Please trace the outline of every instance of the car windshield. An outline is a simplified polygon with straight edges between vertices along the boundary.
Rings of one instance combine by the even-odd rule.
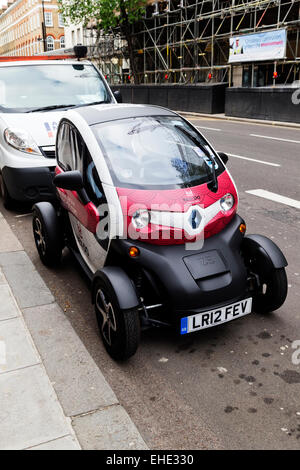
[[[64,106],[81,105],[97,102],[110,102],[111,98],[107,88],[104,82],[94,66],[81,63],[75,64],[56,64],[52,63],[41,65],[32,65],[0,67],[0,112],[25,112],[37,110],[43,111],[43,108],[53,109]]]
[[[114,183],[118,187],[145,189],[169,189],[195,186],[210,181],[212,177],[212,158],[215,162],[215,169],[218,176],[225,168],[207,142],[192,126],[178,116],[152,116],[150,117],[141,117],[118,120],[103,124],[97,124],[92,127],[110,169]]]

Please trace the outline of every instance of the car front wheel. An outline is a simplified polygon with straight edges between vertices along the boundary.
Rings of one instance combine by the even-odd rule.
[[[109,284],[104,281],[99,279],[96,283],[94,290],[94,302],[97,321],[104,346],[111,357],[116,360],[125,360],[134,355],[138,347],[140,339],[140,322],[138,309],[124,310],[120,309],[114,290]]]
[[[260,278],[261,284],[260,291],[254,300],[254,311],[258,313],[266,313],[271,312],[280,308],[284,302],[287,296],[288,286],[287,277],[286,273],[285,268],[274,269],[268,275],[261,279]]]
[[[62,254],[62,247],[63,247],[61,234],[59,228],[59,223],[55,215],[55,222],[53,225],[50,220],[39,211],[35,209],[33,213],[33,233],[35,242],[40,258],[44,265],[51,267],[56,265],[60,262]]]

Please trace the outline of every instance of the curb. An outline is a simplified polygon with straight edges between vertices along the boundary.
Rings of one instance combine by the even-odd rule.
[[[263,120],[246,118],[228,116],[224,115],[216,114],[208,114],[191,112],[187,112],[175,111],[179,114],[186,116],[190,116],[202,118],[208,118],[218,120],[238,122],[257,124],[264,125],[270,125],[276,127],[285,127],[289,128],[300,129],[300,124],[288,122]]]
[[[13,299],[26,330],[38,358],[33,364],[22,371],[37,368],[44,369],[44,382],[48,381],[48,388],[52,390],[52,400],[57,408],[61,409],[60,420],[64,419],[69,431],[38,442],[36,435],[32,440],[33,444],[20,445],[20,442],[11,444],[13,438],[7,443],[6,447],[55,450],[70,448],[81,448],[87,450],[142,450],[148,448],[142,437],[126,411],[119,402],[116,396],[70,323],[26,253],[23,247],[0,212],[0,281],[1,287],[8,284]],[[5,372],[2,376],[0,371],[0,379],[15,372]],[[18,424],[22,427],[22,418]],[[25,401],[25,408],[30,405]],[[24,440],[27,434],[23,432]],[[12,384],[12,394],[14,389]]]

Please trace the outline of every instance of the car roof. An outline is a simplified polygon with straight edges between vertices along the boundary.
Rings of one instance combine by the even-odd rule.
[[[119,104],[116,103],[112,104],[103,104],[92,106],[81,107],[73,110],[67,111],[65,116],[68,117],[68,113],[79,113],[85,120],[89,126],[110,121],[135,117],[154,116],[177,116],[177,113],[165,108],[159,106],[151,105],[125,104]]]
[[[8,67],[15,66],[13,67],[25,66],[46,65],[76,65],[80,64],[91,65],[91,61],[82,61],[78,62],[78,60],[74,59],[66,59],[64,60],[32,60],[16,61],[16,60],[9,62],[11,61],[0,62],[0,67]]]

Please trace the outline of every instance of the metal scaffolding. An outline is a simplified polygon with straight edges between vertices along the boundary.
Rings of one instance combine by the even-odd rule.
[[[139,73],[139,83],[178,83],[182,84],[208,82],[232,82],[241,74],[241,81],[248,79],[251,87],[260,82],[270,82],[270,70],[282,70],[283,82],[288,83],[299,78],[300,54],[299,38],[300,26],[300,0],[160,0],[149,0],[145,17],[133,26],[136,63]],[[267,75],[261,79],[256,69],[257,63],[237,65],[228,65],[229,38],[238,35],[283,28],[287,28],[287,55],[285,59],[259,64],[260,73]],[[110,79],[112,83],[124,82],[124,71],[120,70],[121,57],[127,58],[123,40],[118,36],[122,44],[116,54],[110,49],[110,58],[101,47],[97,50],[103,66],[113,59],[118,58],[119,71],[112,72]],[[110,43],[114,45],[114,40],[110,36]],[[130,69],[125,72],[130,75]]]

